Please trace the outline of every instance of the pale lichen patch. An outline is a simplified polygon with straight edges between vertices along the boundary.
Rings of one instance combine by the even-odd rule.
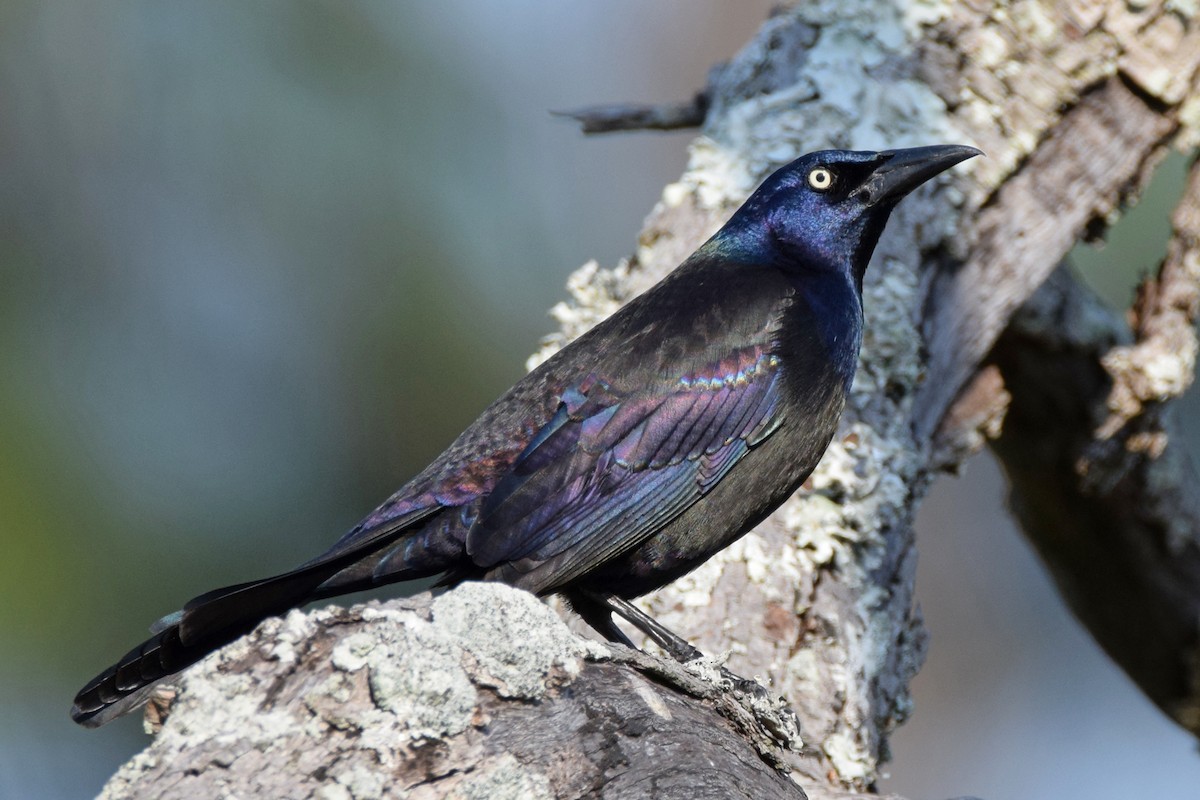
[[[378,800],[383,797],[387,787],[386,776],[381,772],[369,769],[360,764],[356,764],[351,767],[337,772],[332,776],[335,784],[345,790],[346,795],[355,800]]]
[[[372,699],[379,709],[394,715],[410,738],[444,738],[464,731],[470,723],[476,704],[476,690],[462,665],[462,647],[454,637],[413,615],[406,624],[370,651],[367,666]],[[409,653],[422,653],[421,659],[410,658]]]
[[[507,753],[492,758],[486,759],[454,786],[447,796],[448,800],[553,800],[554,796],[550,788],[550,783],[546,776],[527,767]]]
[[[544,695],[556,670],[571,678],[579,673],[586,650],[583,642],[571,632],[555,612],[531,594],[502,584],[465,583],[452,592],[436,598],[432,607],[434,624],[460,640],[462,648],[473,657],[479,668],[476,680],[497,690],[501,696],[535,699]],[[508,602],[496,603],[496,594],[505,595]]]

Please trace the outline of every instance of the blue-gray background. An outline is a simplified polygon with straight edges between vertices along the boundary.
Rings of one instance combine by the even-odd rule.
[[[76,687],[143,635],[147,623],[203,590],[286,568],[316,553],[434,455],[521,371],[569,272],[590,257],[609,265],[628,252],[661,187],[682,172],[688,135],[636,135],[588,140],[546,112],[606,101],[674,101],[701,87],[709,64],[730,56],[764,19],[770,0],[725,4],[715,0],[388,4],[380,3],[77,3],[70,0],[0,2],[0,685],[0,798],[84,798],[145,741],[135,718],[89,733],[70,724],[65,711]],[[1161,718],[1074,624],[1002,511],[1002,483],[993,464],[981,457],[962,480],[941,481],[922,514],[919,594],[934,637],[930,663],[917,681],[916,719],[896,736],[892,789],[918,799],[971,793],[990,798],[1185,796],[1200,786],[1200,762],[1191,739]],[[1180,190],[1178,160],[1128,227],[1137,234],[1100,254],[1084,253],[1088,275],[1123,302],[1135,271],[1153,266],[1166,238],[1165,209]]]

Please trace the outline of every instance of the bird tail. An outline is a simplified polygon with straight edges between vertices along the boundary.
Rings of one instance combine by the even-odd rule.
[[[352,546],[334,550],[287,573],[207,592],[189,601],[182,610],[163,618],[151,628],[153,635],[85,685],[76,696],[70,713],[74,721],[87,727],[98,727],[136,708],[148,700],[154,686],[252,630],[262,619],[283,613],[307,602],[392,582],[418,578],[444,571],[447,566],[430,560],[420,566],[401,564],[382,577],[370,568],[385,557],[398,538],[410,532],[412,525],[429,514],[424,513],[381,525]]]
[[[89,682],[76,696],[71,712],[73,720],[88,727],[97,727],[139,706],[147,700],[154,686],[253,629],[262,619],[282,613],[307,601],[318,586],[340,568],[336,565],[313,565],[266,579],[210,591],[191,600],[182,611],[165,618],[153,628],[155,634]]]

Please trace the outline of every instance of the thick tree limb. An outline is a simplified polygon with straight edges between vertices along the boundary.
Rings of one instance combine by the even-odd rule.
[[[1056,7],[1061,16],[1052,30],[1063,39],[1048,40],[1049,9],[1033,3],[1007,26],[986,22],[971,35],[961,30],[951,45],[965,65],[958,96],[970,98],[956,118],[967,118],[978,143],[997,163],[988,167],[973,201],[978,207],[971,225],[972,248],[964,263],[939,273],[932,285],[925,323],[930,372],[939,378],[923,385],[918,433],[930,435],[1020,304],[1042,283],[1080,237],[1101,229],[1127,199],[1141,187],[1171,141],[1183,134],[1193,109],[1182,101],[1196,95],[1196,75],[1200,62],[1200,28],[1151,3],[1135,11],[1123,3],[1065,3]],[[999,124],[978,126],[971,117],[987,112]],[[994,50],[982,59],[974,49]]]
[[[1200,479],[1179,440],[1175,403],[1193,378],[1197,349],[1194,325],[1200,304],[1200,170],[1194,164],[1185,195],[1175,215],[1175,236],[1157,277],[1144,282],[1132,313],[1133,331],[1062,270],[1021,310],[993,354],[1012,400],[1002,434],[994,445],[1012,484],[1012,507],[1073,609],[1104,648],[1162,710],[1192,732],[1200,736]]]
[[[779,12],[710,85],[709,109],[686,174],[667,189],[647,222],[634,258],[609,271],[590,264],[570,279],[571,301],[555,309],[563,328],[538,355],[542,357],[663,276],[709,235],[771,169],[807,151],[825,147],[877,148],[957,141],[981,146],[989,157],[902,203],[877,251],[864,293],[867,322],[863,356],[841,432],[807,485],[764,525],[693,573],[644,601],[654,615],[709,653],[730,653],[729,667],[740,674],[763,676],[790,700],[803,726],[806,748],[777,751],[812,798],[870,790],[888,753],[887,735],[911,711],[907,685],[922,661],[926,637],[913,603],[913,519],[933,476],[968,456],[1004,419],[1005,379],[1019,421],[1032,398],[1003,361],[974,379],[1002,332],[1076,240],[1096,233],[1139,186],[1169,143],[1195,145],[1199,108],[1200,25],[1183,7],[1113,2],[946,3],[809,0]],[[373,743],[371,753],[348,760],[315,758],[291,716],[269,732],[253,726],[256,699],[240,725],[174,746],[190,729],[183,712],[169,720],[157,744],[162,761],[140,756],[125,770],[163,770],[159,788],[183,781],[205,760],[225,767],[232,786],[239,759],[250,759],[236,780],[304,785],[291,796],[348,796],[382,796],[398,774],[418,791],[477,796],[474,779],[498,797],[492,774],[509,775],[530,796],[651,796],[650,787],[703,786],[716,771],[747,769],[765,787],[793,790],[725,737],[727,722],[611,663],[593,663],[564,643],[521,702],[493,702],[500,695],[470,677],[470,653],[397,632],[406,645],[387,663],[404,676],[382,693],[364,676],[307,706],[309,665],[236,645],[221,656],[226,676],[240,663],[270,716],[299,705],[325,734]],[[1046,463],[1072,465],[1087,454],[1090,473],[1119,476],[1084,488],[1063,465],[1051,495],[1014,479],[1015,494],[1028,509],[1062,503],[1111,508],[1120,540],[1140,549],[1122,574],[1093,573],[1084,552],[1043,548],[1073,603],[1092,605],[1096,591],[1117,585],[1143,617],[1166,613],[1169,634],[1153,646],[1118,637],[1109,652],[1130,651],[1127,670],[1186,724],[1196,692],[1178,681],[1196,646],[1186,633],[1189,596],[1178,588],[1192,572],[1171,573],[1162,552],[1189,564],[1189,537],[1162,525],[1191,488],[1182,472],[1169,474],[1170,445],[1155,459],[1153,435],[1128,468],[1078,450],[1079,440],[1046,441]],[[629,707],[648,685],[685,727],[674,744],[651,734]],[[189,675],[181,701],[221,710],[232,701],[203,695],[215,681]],[[623,773],[655,751],[669,753],[628,795]],[[1131,374],[1128,386],[1139,407],[1126,422],[1143,419],[1159,405]],[[557,732],[522,750],[514,731],[548,722]],[[1144,309],[1177,308],[1175,289],[1146,292]],[[332,662],[358,663],[352,647],[328,636]],[[1089,622],[1101,636],[1120,610],[1101,606]],[[1130,499],[1154,497],[1165,503],[1148,513],[1127,511]],[[715,770],[701,761],[678,765],[693,745],[714,757]],[[560,774],[567,757],[587,761],[582,776]],[[413,749],[412,726],[429,719],[423,747]],[[1118,419],[1111,441],[1138,442]],[[624,700],[606,693],[624,679],[634,687]],[[1134,662],[1139,651],[1157,654],[1149,667]],[[404,711],[380,718],[379,701]],[[1089,442],[1099,423],[1084,416]]]
[[[587,642],[571,633],[553,611],[529,594],[498,584],[467,584],[432,601],[429,596],[345,610],[337,608],[269,620],[247,637],[211,657],[183,676],[180,697],[153,746],[123,767],[104,790],[103,800],[150,797],[165,800],[228,796],[346,798],[443,797],[534,800],[562,797],[642,798],[805,798],[803,790],[769,763],[775,743],[762,734],[764,722],[789,741],[797,732],[769,701],[758,720],[707,675],[624,648]]]

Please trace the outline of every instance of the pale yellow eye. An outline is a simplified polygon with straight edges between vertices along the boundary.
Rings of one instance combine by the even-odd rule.
[[[808,175],[808,184],[815,190],[820,191],[824,191],[830,188],[833,182],[833,175],[829,170],[823,167],[817,167],[810,171]]]

